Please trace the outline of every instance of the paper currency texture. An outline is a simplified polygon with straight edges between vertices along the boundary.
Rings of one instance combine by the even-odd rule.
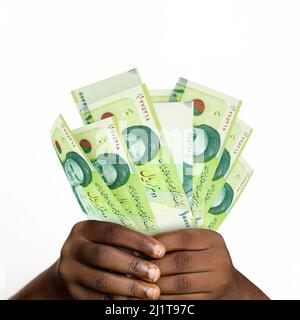
[[[174,163],[166,142],[161,130],[161,126],[151,101],[147,88],[141,81],[137,70],[134,69],[113,77],[87,86],[73,91],[72,94],[77,105],[82,118],[85,124],[91,123],[112,116],[116,117],[121,132],[128,152],[143,185],[156,220],[161,231],[166,231],[183,228],[188,228],[192,227],[193,217]]]

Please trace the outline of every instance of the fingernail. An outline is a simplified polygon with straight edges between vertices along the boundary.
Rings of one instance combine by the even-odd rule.
[[[148,270],[148,278],[154,282],[155,282],[159,279],[160,275],[160,272],[158,268],[156,268],[150,267]]]
[[[159,292],[158,294],[158,289],[156,288],[149,287],[146,291],[146,295],[151,299],[154,299],[158,296]]]
[[[158,244],[156,244],[153,249],[153,253],[157,256],[161,256],[163,255],[165,250],[163,246]]]

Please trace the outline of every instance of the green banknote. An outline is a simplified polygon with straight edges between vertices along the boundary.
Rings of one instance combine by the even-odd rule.
[[[217,196],[224,185],[227,177],[230,173],[231,170],[240,156],[252,132],[252,128],[243,121],[241,119],[237,118],[225,142],[225,147],[217,168],[215,172],[210,186],[206,194],[205,200],[204,215],[204,220],[208,212]]]
[[[165,138],[177,169],[177,171],[185,193],[191,206],[192,202],[192,176],[191,171],[193,160],[193,129],[192,125],[193,121],[193,101],[189,102],[172,102],[154,103],[154,107],[161,124]]]
[[[147,195],[151,207],[160,231],[167,231],[176,229],[189,228],[193,226],[193,216],[177,173],[177,170],[161,130],[161,126],[157,117],[146,86],[141,81],[137,69],[134,69],[110,78],[73,91],[72,93],[74,100],[77,105],[84,123],[88,124],[111,116],[115,116],[123,138],[131,159],[139,176]]]
[[[192,179],[192,188],[193,192],[192,203],[192,209],[195,219],[196,226],[202,226],[205,206],[205,197],[215,173],[223,151],[226,138],[232,127],[240,107],[241,101],[211,89],[199,85],[186,79],[180,78],[171,96],[171,102],[182,101],[194,101],[193,126],[193,156]]]
[[[114,196],[124,209],[127,215],[134,220],[140,232],[152,235],[160,233],[154,217],[147,197],[144,191],[143,187],[134,167],[129,157],[118,131],[115,116],[104,119],[72,131],[73,135],[86,155],[112,192]]]
[[[92,164],[82,151],[76,140],[62,116],[59,116],[52,127],[51,138],[55,149],[62,166],[74,193],[82,209],[87,215],[89,219],[112,222],[137,230],[137,228],[133,220],[129,217],[128,217],[120,203],[116,200],[111,191]]]
[[[205,217],[203,226],[204,228],[216,231],[222,223],[236,202],[246,186],[254,170],[240,157],[236,162],[228,176],[226,177],[224,186],[219,193],[212,206]]]

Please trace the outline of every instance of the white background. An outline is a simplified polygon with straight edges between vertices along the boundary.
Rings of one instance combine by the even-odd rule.
[[[70,94],[70,90],[138,66],[143,79],[151,89],[173,87],[179,75],[243,99],[243,105],[240,116],[254,127],[254,133],[245,151],[245,157],[255,169],[255,173],[245,192],[220,231],[224,236],[236,267],[274,299],[299,299],[300,274],[299,231],[300,217],[299,198],[299,102],[300,46],[299,41],[300,19],[300,0],[198,1],[155,1],[87,1],[32,1],[0,0],[0,98],[1,110],[0,137],[1,141],[0,232],[0,297],[5,299],[57,259],[61,247],[73,224],[83,218],[50,142],[50,128],[57,115],[62,112],[73,129],[81,124]]]

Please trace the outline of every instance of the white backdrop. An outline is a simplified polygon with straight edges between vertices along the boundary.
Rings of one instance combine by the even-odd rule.
[[[55,260],[64,241],[73,224],[83,218],[50,142],[50,129],[56,116],[61,112],[74,129],[81,123],[70,94],[73,89],[138,66],[143,79],[151,89],[173,87],[179,75],[243,99],[243,105],[240,116],[254,127],[254,132],[245,152],[245,157],[255,169],[254,175],[243,195],[220,230],[225,238],[236,267],[274,299],[299,299],[300,274],[299,231],[300,218],[299,201],[299,103],[300,45],[299,39],[300,21],[300,0],[194,1],[157,0],[147,1],[91,1],[87,0],[77,1],[0,0],[0,88],[1,120],[0,129],[1,149],[0,254],[0,298],[5,299]]]

